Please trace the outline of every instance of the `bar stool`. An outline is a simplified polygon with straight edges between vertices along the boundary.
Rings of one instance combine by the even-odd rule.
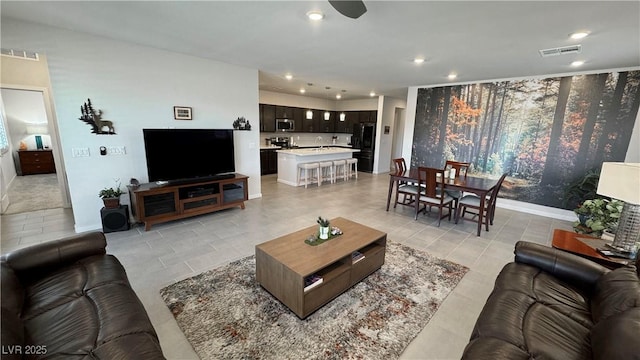
[[[333,161],[323,161],[319,162],[320,174],[320,182],[323,182],[327,180],[331,183],[335,183],[334,174]]]
[[[347,171],[348,171],[347,178],[348,179],[350,179],[353,175],[357,180],[358,176],[358,159],[356,158],[349,158],[351,159],[346,159]],[[355,166],[355,171],[354,169]]]
[[[305,188],[307,188],[308,183],[311,182],[311,183],[316,182],[320,187],[320,172],[319,174],[320,167],[319,163],[315,162],[316,163],[302,163],[298,164],[297,185],[301,185],[300,184],[302,173],[304,171]],[[313,175],[314,170],[316,176],[314,179]]]
[[[333,161],[334,171],[334,178],[337,180],[338,177],[342,177],[345,182],[347,179],[347,169],[346,162],[345,158],[340,160],[335,160]]]

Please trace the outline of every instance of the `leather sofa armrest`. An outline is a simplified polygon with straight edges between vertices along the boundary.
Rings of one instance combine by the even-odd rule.
[[[35,245],[11,252],[2,256],[2,260],[10,267],[14,270],[19,277],[30,276],[30,274],[55,268],[74,262],[89,256],[106,254],[106,239],[103,233],[98,231],[94,231],[64,238]]]
[[[537,267],[567,283],[578,287],[584,291],[591,293],[595,286],[597,280],[604,274],[610,270],[603,266],[597,263],[573,254],[554,248],[534,243],[523,241],[517,241],[515,248],[515,262],[522,263]]]

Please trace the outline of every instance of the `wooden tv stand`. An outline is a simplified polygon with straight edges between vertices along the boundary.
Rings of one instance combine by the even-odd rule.
[[[159,185],[155,183],[142,184],[136,187],[129,185],[128,188],[133,216],[136,221],[145,224],[145,231],[149,230],[153,224],[161,223],[208,213],[237,206],[245,208],[244,201],[248,201],[248,176],[240,174],[235,174],[230,178],[206,181],[177,185]]]

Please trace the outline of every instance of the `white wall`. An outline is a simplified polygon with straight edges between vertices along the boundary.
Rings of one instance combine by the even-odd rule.
[[[378,117],[376,129],[376,146],[373,172],[374,174],[390,172],[392,149],[395,124],[396,108],[406,108],[406,101],[402,99],[397,99],[384,96],[379,96],[378,113]],[[389,133],[385,135],[384,130],[385,126],[389,126]]]
[[[378,97],[367,99],[343,100],[324,99],[306,96],[280,93],[261,90],[259,92],[259,103],[295,107],[317,109],[322,110],[339,111],[378,110]]]
[[[116,177],[126,184],[131,177],[147,181],[146,165],[142,132],[142,128],[232,128],[232,122],[241,115],[258,125],[258,71],[222,63],[41,25],[3,18],[1,32],[2,47],[17,48],[47,53],[53,94],[77,232],[101,228],[99,209],[103,206],[96,193],[104,187],[113,186]],[[259,164],[259,131],[236,132],[236,171],[249,176],[249,196],[253,198],[261,196]],[[91,98],[94,108],[103,110],[105,119],[113,121],[117,135],[96,135],[90,133],[90,127],[79,120],[81,104]],[[177,121],[172,118],[174,105],[193,107],[193,121]],[[99,146],[126,146],[126,156],[99,156]],[[91,156],[73,158],[72,148],[89,148]]]

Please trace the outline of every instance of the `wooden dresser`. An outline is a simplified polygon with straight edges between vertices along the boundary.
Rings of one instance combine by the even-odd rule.
[[[22,175],[56,173],[52,150],[18,150],[21,172],[22,170]]]

